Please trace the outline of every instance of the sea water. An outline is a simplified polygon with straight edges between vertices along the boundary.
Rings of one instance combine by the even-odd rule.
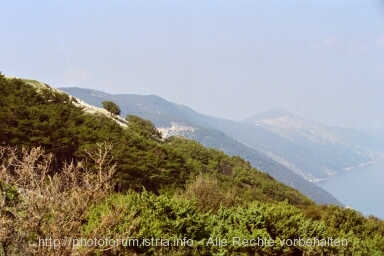
[[[384,219],[384,162],[370,164],[347,171],[342,171],[333,176],[328,180],[317,183],[317,185],[334,195],[340,202],[358,211],[362,212],[365,216],[369,215],[373,215],[382,219]]]

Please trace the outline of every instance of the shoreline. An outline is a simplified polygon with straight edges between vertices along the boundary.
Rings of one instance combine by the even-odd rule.
[[[361,167],[363,167],[381,162],[382,161],[371,161],[364,163],[362,163],[356,166],[349,167],[343,168],[333,172],[334,173],[326,178],[317,178],[313,180],[310,180],[311,183],[316,184],[317,184],[331,180],[332,178],[333,177],[339,174],[339,173],[352,171]]]
[[[336,173],[346,171],[350,171],[358,168],[367,166],[373,164],[378,163],[378,161],[368,161],[370,162],[363,163],[356,166],[351,167],[347,167],[339,170],[337,171],[336,172]]]
[[[383,191],[382,182],[384,178],[384,161],[380,160],[374,163],[372,162],[363,166],[360,168],[354,168],[340,172],[329,180],[323,182],[317,183],[318,186],[324,189],[333,195],[345,205],[349,206],[355,210],[360,211],[365,215],[372,215],[383,218],[384,208],[382,201],[382,195]]]

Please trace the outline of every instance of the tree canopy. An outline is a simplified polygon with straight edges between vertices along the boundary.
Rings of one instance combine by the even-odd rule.
[[[112,101],[103,101],[102,104],[104,108],[105,109],[111,113],[112,114],[116,115],[120,115],[121,111],[118,105]]]
[[[150,137],[155,138],[161,139],[162,137],[161,131],[160,133],[155,126],[150,120],[144,119],[138,116],[134,115],[127,115],[126,120],[127,122],[128,120],[128,128],[131,129],[136,132],[145,137],[150,138]]]

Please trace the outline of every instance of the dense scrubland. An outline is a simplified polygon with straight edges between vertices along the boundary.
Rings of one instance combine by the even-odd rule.
[[[372,216],[366,217],[356,211],[335,206],[317,205],[294,189],[281,184],[267,174],[253,168],[240,157],[230,157],[217,150],[205,148],[195,141],[179,137],[163,139],[152,123],[137,116],[126,116],[127,126],[119,125],[114,119],[116,115],[88,114],[81,108],[75,105],[76,99],[66,94],[54,91],[47,87],[33,87],[30,82],[19,79],[11,79],[0,76],[0,255],[380,255],[384,254],[384,222]],[[297,239],[317,239],[318,244],[285,243]],[[87,244],[81,242],[103,240],[103,245]],[[138,243],[124,244],[123,239],[137,239]],[[343,244],[329,243],[329,239],[349,242]],[[240,244],[239,240],[244,241],[254,241],[250,245]],[[257,239],[270,242],[271,246],[259,243]]]

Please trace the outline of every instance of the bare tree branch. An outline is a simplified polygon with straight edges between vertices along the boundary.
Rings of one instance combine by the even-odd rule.
[[[113,158],[109,155],[112,147],[109,143],[99,143],[96,151],[86,151],[87,155],[97,169],[97,173],[89,167],[84,167],[83,163],[66,163],[62,170],[52,170],[53,155],[45,153],[42,148],[22,149],[7,147],[0,147],[0,189],[3,194],[4,205],[0,205],[0,249],[11,255],[20,253],[27,255],[71,255],[75,253],[79,255],[84,255],[98,249],[94,247],[86,248],[68,246],[56,247],[39,245],[39,239],[51,238],[62,239],[66,237],[79,237],[81,233],[81,225],[86,220],[88,207],[101,201],[109,195],[113,188],[113,178],[116,168],[112,163]],[[102,235],[101,230],[107,230],[106,226],[113,225],[122,211],[116,210],[103,219],[98,228],[88,236],[96,237]],[[21,200],[16,200],[17,196]]]

